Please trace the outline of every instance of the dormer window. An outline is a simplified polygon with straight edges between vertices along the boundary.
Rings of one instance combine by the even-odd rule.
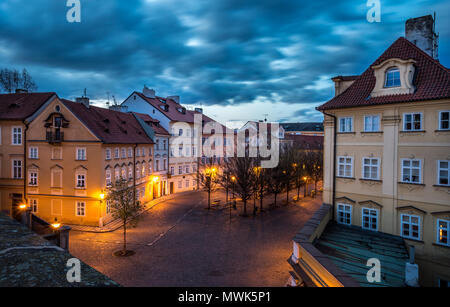
[[[400,75],[400,71],[397,67],[393,67],[393,68],[388,69],[385,74],[385,87],[388,88],[395,87],[399,87],[401,86]]]

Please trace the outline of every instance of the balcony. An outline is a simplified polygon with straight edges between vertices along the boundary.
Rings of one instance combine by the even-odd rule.
[[[46,138],[47,142],[52,143],[60,143],[64,141],[64,132],[58,131],[60,130],[56,130],[54,131],[47,131],[46,134]]]

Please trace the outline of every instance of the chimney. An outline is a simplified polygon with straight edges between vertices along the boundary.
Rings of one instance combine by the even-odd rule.
[[[333,77],[332,80],[335,84],[335,96],[337,96],[341,94],[343,92],[349,87],[353,84],[353,83],[359,76],[336,76],[338,77]]]
[[[28,90],[24,89],[17,88],[15,91],[16,94],[19,94],[28,93]]]
[[[435,33],[435,17],[429,15],[420,17],[406,20],[405,29],[405,37],[411,42],[421,49],[436,60],[438,59],[438,34]]]
[[[168,96],[167,99],[171,99],[172,100],[179,104],[180,104],[180,96]]]
[[[79,103],[83,104],[85,107],[89,108],[89,106],[90,102],[88,97],[78,97],[77,99],[76,97],[76,102]]]
[[[201,108],[195,108],[194,111],[199,113],[203,113],[203,109]]]
[[[128,112],[128,106],[117,105],[113,105],[109,107],[109,110],[117,111],[122,112]]]
[[[146,86],[144,86],[143,92],[144,96],[146,96],[148,98],[155,98],[156,96],[155,97],[156,93],[155,91],[156,90],[150,89]]]

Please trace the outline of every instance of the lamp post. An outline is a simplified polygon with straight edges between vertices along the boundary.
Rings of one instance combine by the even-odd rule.
[[[307,193],[307,182],[308,178],[305,176],[304,175],[303,179],[305,183],[304,192],[304,197],[306,197]]]

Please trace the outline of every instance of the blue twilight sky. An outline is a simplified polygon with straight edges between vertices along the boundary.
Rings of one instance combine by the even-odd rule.
[[[0,0],[0,67],[27,68],[37,83],[40,91],[55,91],[62,97],[71,99],[82,94],[84,87],[95,104],[102,105],[107,99],[107,91],[121,103],[133,90],[142,90],[144,84],[155,89],[160,96],[180,95],[182,103],[193,106],[204,106],[205,113],[222,122],[235,121],[229,125],[240,125],[243,121],[263,119],[266,113],[269,121],[310,121],[323,119],[313,108],[332,97],[334,90],[330,77],[341,74],[360,74],[397,38],[404,35],[404,23],[408,18],[437,13],[437,29],[440,33],[439,58],[446,67],[450,67],[450,2],[446,0],[381,0],[381,23],[369,23],[366,19],[368,8],[365,0],[318,0],[312,1],[290,0],[110,0],[81,0],[81,23],[68,23],[66,19],[66,0]]]

